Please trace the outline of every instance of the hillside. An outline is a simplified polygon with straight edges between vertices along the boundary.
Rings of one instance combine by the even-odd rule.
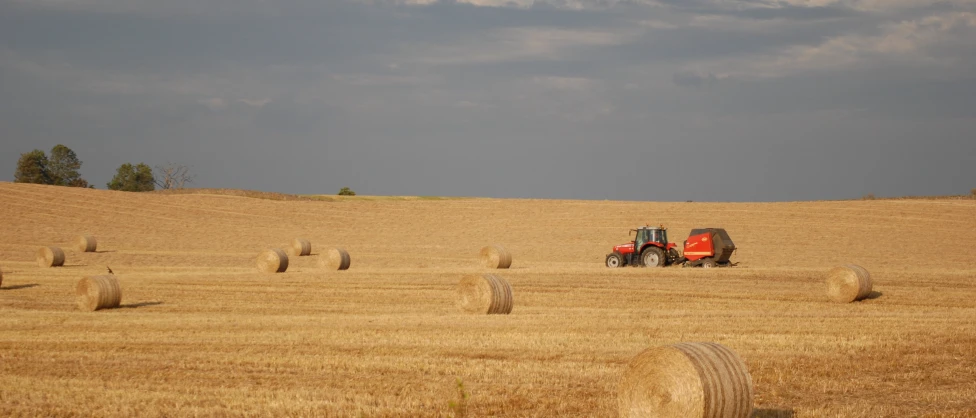
[[[976,416],[976,200],[947,199],[766,203],[629,202],[504,199],[399,199],[271,200],[228,195],[135,193],[0,183],[0,398],[0,416],[136,415],[411,416],[451,416],[450,402],[458,400],[457,378],[463,382],[469,416],[616,416],[615,384],[630,358],[647,347],[683,341],[715,341],[732,348],[744,358],[755,383],[757,416]],[[681,242],[693,227],[724,226],[737,245],[737,267],[725,269],[607,269],[602,263],[611,246],[628,240],[628,229],[645,224],[665,224],[673,242]],[[455,309],[453,287],[463,275],[485,272],[476,259],[480,247],[494,243],[506,245],[515,260],[511,269],[499,271],[514,287],[515,307],[511,315],[466,316]],[[829,303],[821,284],[828,267],[855,262],[871,271],[879,297],[852,304]],[[123,308],[89,313],[76,310],[73,289],[79,277],[104,273],[109,265],[123,283]],[[296,236],[312,241],[313,257],[294,257],[286,274],[258,274],[253,262],[260,250],[287,245]],[[352,254],[351,270],[331,273],[317,268],[314,256],[338,245]],[[41,269],[34,261],[34,251],[45,245],[61,245],[68,256],[65,267]],[[99,253],[78,253],[70,244],[82,232],[97,236]]]

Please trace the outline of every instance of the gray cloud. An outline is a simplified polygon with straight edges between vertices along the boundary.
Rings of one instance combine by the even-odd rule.
[[[767,200],[849,198],[868,193],[883,195],[966,193],[973,185],[976,150],[969,136],[976,124],[976,9],[969,2],[819,1],[808,7],[799,1],[419,1],[135,2],[116,0],[41,1],[0,0],[0,147],[9,181],[18,153],[65,142],[86,162],[81,174],[102,186],[121,162],[182,162],[193,165],[201,186],[250,188],[301,193],[333,193],[345,185],[365,194],[396,194],[680,200]]]

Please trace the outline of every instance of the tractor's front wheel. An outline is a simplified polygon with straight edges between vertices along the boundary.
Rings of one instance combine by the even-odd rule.
[[[664,266],[665,262],[664,251],[660,248],[651,246],[647,248],[641,256],[642,264],[646,267],[660,267]]]
[[[605,263],[608,268],[616,268],[620,267],[624,264],[623,261],[623,256],[619,252],[615,252],[610,254],[606,257]]]

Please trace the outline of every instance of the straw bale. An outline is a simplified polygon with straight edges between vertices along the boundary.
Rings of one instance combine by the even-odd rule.
[[[506,269],[510,267],[512,262],[512,256],[506,249],[499,245],[491,245],[481,248],[480,255],[483,263],[487,268],[494,269]]]
[[[38,250],[36,254],[36,261],[40,267],[59,267],[64,265],[65,259],[65,255],[62,249],[58,247],[51,246],[49,247],[43,247]]]
[[[846,303],[863,300],[869,296],[872,290],[872,282],[871,277],[867,270],[858,265],[851,264],[835,267],[828,271],[825,283],[828,297],[835,302]]]
[[[284,272],[288,269],[289,262],[287,254],[283,250],[275,248],[264,251],[257,257],[257,267],[259,271],[266,273],[277,273]]]
[[[295,256],[307,256],[311,254],[311,244],[308,240],[300,238],[296,238],[288,249],[289,251],[288,255]]]
[[[97,242],[94,236],[87,235],[82,235],[76,238],[76,249],[80,252],[95,252],[97,247]]]
[[[513,307],[513,291],[507,280],[500,276],[489,274],[464,276],[456,287],[457,299],[457,306],[462,312],[473,314],[509,314]]]
[[[724,418],[746,418],[752,414],[754,393],[752,379],[744,362],[735,352],[717,343],[703,342],[692,342],[649,348],[632,359],[618,386],[618,411],[620,417]]]
[[[76,286],[77,304],[80,310],[87,311],[93,311],[104,309],[116,308],[120,305],[122,294],[120,284],[116,276],[110,275],[89,276],[81,279]]]
[[[331,248],[319,261],[320,267],[332,270],[347,270],[351,264],[351,259],[349,253],[345,250],[341,248]]]

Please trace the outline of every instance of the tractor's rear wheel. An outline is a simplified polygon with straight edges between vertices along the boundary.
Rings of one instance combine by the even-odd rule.
[[[606,258],[605,263],[608,268],[615,268],[622,267],[624,263],[622,254],[618,252],[610,253]]]
[[[646,267],[660,267],[664,266],[665,262],[664,251],[660,248],[651,246],[646,249],[641,256],[642,264]]]
[[[711,268],[716,267],[716,265],[715,261],[711,260],[704,260],[701,262],[701,266],[704,268]]]

